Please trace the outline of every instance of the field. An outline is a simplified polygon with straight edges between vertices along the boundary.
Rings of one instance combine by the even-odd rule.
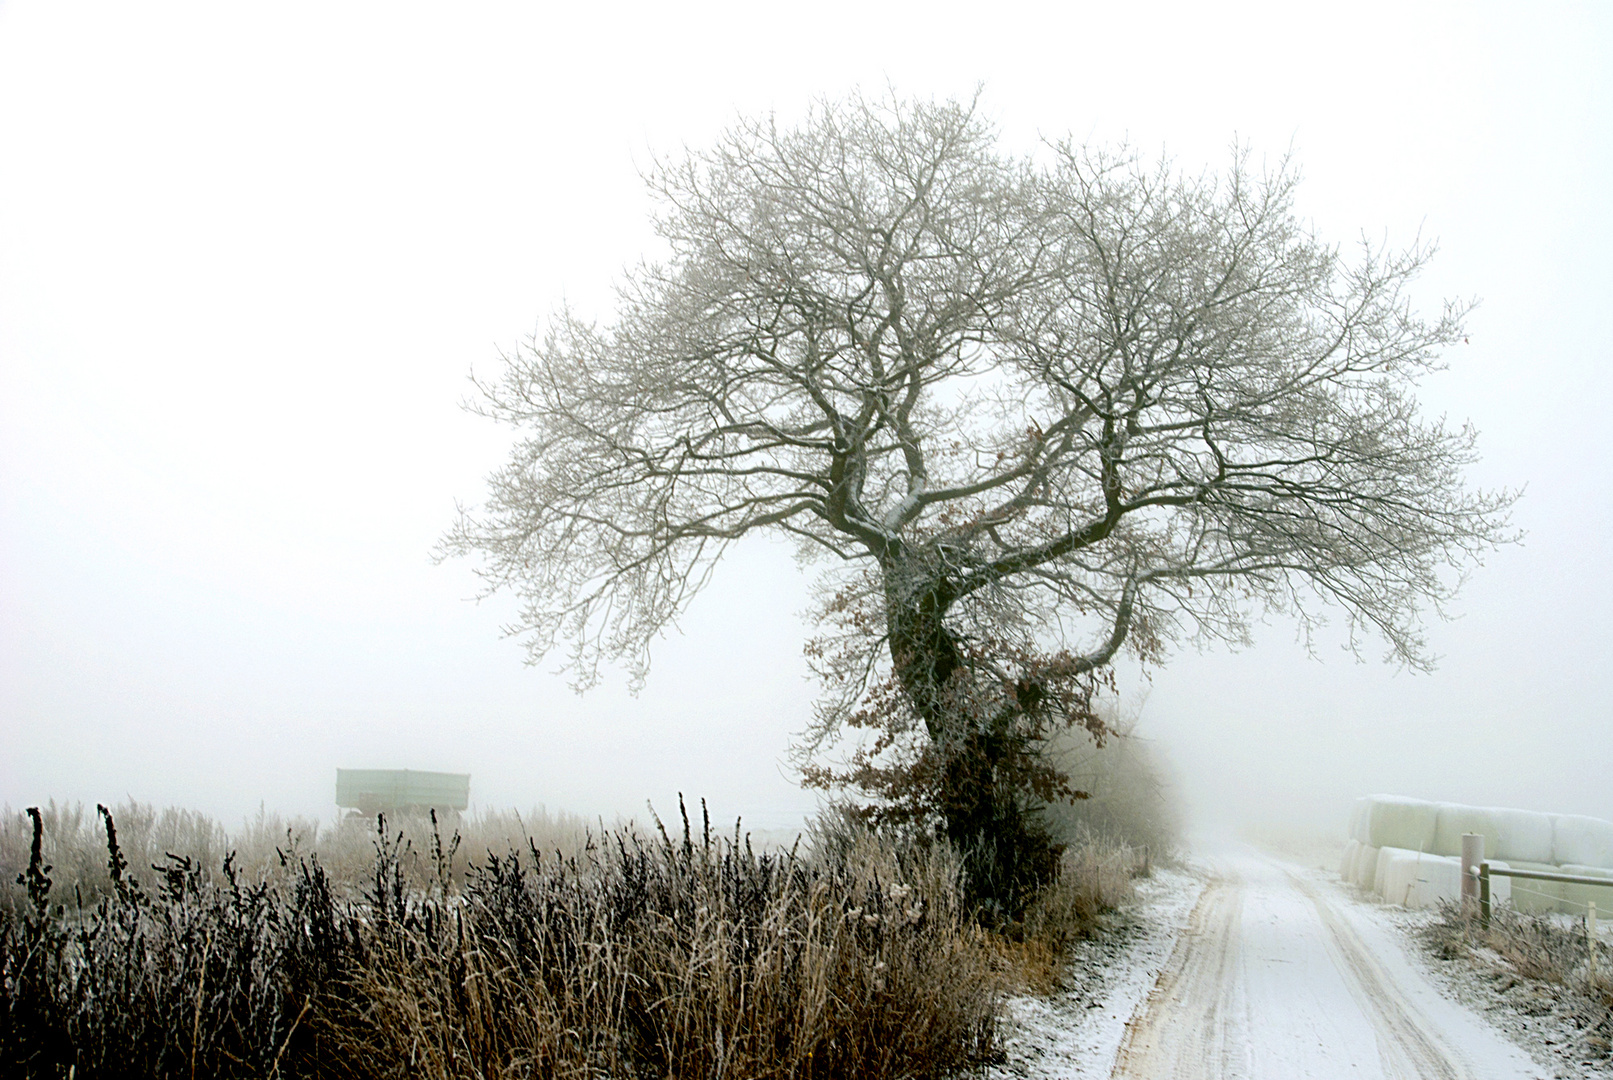
[[[128,805],[91,815],[78,807],[7,813],[0,834],[0,1064],[17,1076],[552,1077],[897,1077],[938,1075],[994,1056],[1005,992],[1056,983],[1063,945],[1129,893],[1131,878],[1146,869],[1140,852],[1091,833],[1065,853],[1062,876],[1019,925],[986,931],[962,907],[957,855],[931,840],[873,833],[830,814],[794,849],[757,851],[740,831],[718,836],[706,820],[592,829],[565,814],[496,814],[458,821],[349,822],[331,830],[262,813],[234,836],[199,814]]]

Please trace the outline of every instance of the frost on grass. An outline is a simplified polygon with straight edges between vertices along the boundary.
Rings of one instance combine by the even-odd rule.
[[[1478,1012],[1554,1076],[1570,1080],[1606,1080],[1613,1075],[1613,950],[1602,933],[1596,968],[1590,964],[1584,922],[1566,916],[1522,914],[1508,906],[1497,906],[1488,928],[1455,905],[1447,904],[1432,912],[1396,912],[1389,916],[1420,941],[1431,970],[1449,995]]]
[[[992,1048],[1003,982],[997,955],[961,904],[957,859],[944,849],[842,830],[823,850],[757,854],[742,836],[715,838],[709,828],[599,834],[570,857],[529,845],[488,856],[457,878],[455,839],[433,832],[422,858],[429,876],[423,888],[409,881],[409,841],[380,824],[366,878],[335,879],[314,856],[282,851],[285,874],[243,875],[227,855],[219,876],[182,855],[148,868],[130,863],[116,839],[113,815],[102,809],[109,890],[97,900],[57,893],[44,853],[43,816],[35,812],[20,908],[0,908],[0,1072],[7,1076],[533,1077],[788,1075],[805,1079],[934,1075],[978,1060]]]

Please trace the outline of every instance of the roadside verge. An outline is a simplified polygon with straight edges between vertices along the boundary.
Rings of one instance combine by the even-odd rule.
[[[1204,882],[1191,863],[1185,870],[1156,868],[1151,877],[1135,882],[1139,901],[1112,915],[1099,935],[1075,943],[1061,989],[1051,997],[1019,996],[1008,1001],[1008,1024],[1001,1046],[1007,1058],[986,1071],[987,1080],[1109,1080],[1127,1025],[1151,990],[1171,955],[1202,890]]]

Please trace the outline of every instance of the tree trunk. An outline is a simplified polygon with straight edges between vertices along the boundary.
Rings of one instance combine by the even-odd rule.
[[[966,688],[953,682],[969,677],[967,660],[959,637],[945,625],[940,588],[919,590],[917,600],[889,596],[887,611],[890,653],[901,685],[925,726],[936,766],[933,805],[943,819],[945,836],[963,856],[967,890],[986,920],[1000,924],[1018,921],[1026,904],[1055,874],[1058,851],[1018,782],[1024,771],[1015,759],[1027,752],[1018,723],[1020,709],[1011,705],[981,716],[965,704]]]
[[[916,602],[887,601],[889,648],[898,678],[926,728],[931,741],[939,745],[954,741],[962,735],[956,711],[947,707],[948,683],[965,665],[958,638],[944,623],[945,610],[934,598],[936,592],[927,589]]]

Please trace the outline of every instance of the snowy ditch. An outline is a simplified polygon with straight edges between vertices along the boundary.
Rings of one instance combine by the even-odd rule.
[[[1109,1080],[1129,1023],[1147,999],[1175,947],[1204,886],[1201,875],[1157,866],[1151,877],[1137,882],[1138,902],[1116,916],[1099,935],[1075,944],[1061,990],[1051,997],[1021,996],[1009,1001],[1010,1025],[1002,1046],[1007,1059],[984,1072],[988,1080]]]

